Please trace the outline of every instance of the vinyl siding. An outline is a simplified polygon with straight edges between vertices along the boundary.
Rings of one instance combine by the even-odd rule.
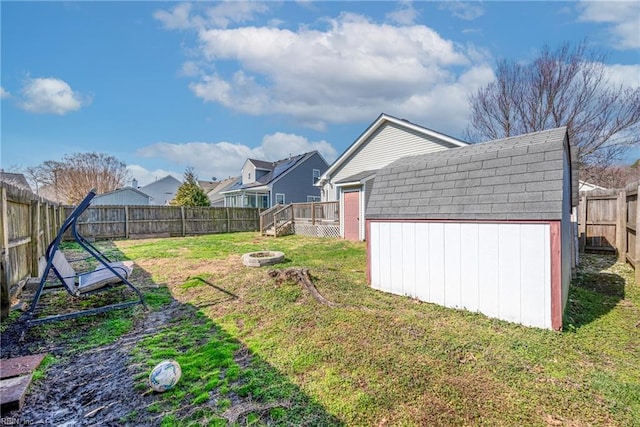
[[[272,194],[272,204],[275,204],[275,193],[281,193],[285,194],[286,203],[294,203],[307,202],[307,196],[313,196],[320,197],[320,191],[319,187],[313,185],[313,169],[319,169],[321,174],[329,167],[324,160],[318,153],[315,153],[307,159],[290,170],[273,184],[271,188]]]
[[[330,182],[324,186],[327,201],[337,201],[337,194],[332,183],[366,170],[377,170],[402,157],[439,151],[455,147],[454,145],[396,125],[392,123],[387,123],[379,129],[352,154],[335,172],[331,177]]]
[[[91,202],[92,205],[116,205],[120,206],[143,205],[149,205],[149,197],[141,194],[133,190],[128,190],[124,189],[124,190],[114,192],[109,194],[97,195]]]

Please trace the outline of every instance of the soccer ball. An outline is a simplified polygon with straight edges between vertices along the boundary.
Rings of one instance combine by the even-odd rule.
[[[149,384],[154,391],[163,392],[172,388],[179,380],[181,376],[181,368],[177,361],[171,360],[164,360],[154,367],[149,376]]]

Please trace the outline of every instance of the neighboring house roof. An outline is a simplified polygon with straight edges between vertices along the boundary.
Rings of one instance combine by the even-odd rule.
[[[0,173],[0,180],[12,185],[31,191],[32,190],[25,177],[22,173],[10,173],[2,171]]]
[[[263,166],[265,170],[269,170],[269,172],[252,183],[250,184],[243,185],[241,181],[224,191],[225,193],[247,189],[266,189],[273,184],[282,178],[290,171],[311,157],[317,154],[318,156],[323,157],[316,151],[306,153],[273,162],[258,161]],[[248,159],[257,167],[255,160]],[[270,165],[267,169],[266,165]]]
[[[554,129],[432,153],[401,158],[377,172],[369,202],[366,208],[366,218],[494,220],[524,219],[537,220],[558,220],[562,218],[563,200],[564,166],[563,156],[567,137],[566,127]],[[572,202],[577,204],[577,184],[570,189]]]
[[[121,188],[108,192],[96,195],[93,199],[106,196],[118,193],[127,192],[131,192],[135,193],[144,197],[150,198],[150,196],[142,191],[138,189],[128,186],[129,187],[125,187]]]
[[[606,190],[606,188],[580,180],[579,183],[579,191],[585,191],[602,190]]]
[[[322,175],[318,181],[318,185],[322,185],[323,181],[327,181],[329,177],[359,149],[375,132],[387,123],[391,123],[426,136],[444,141],[458,147],[466,146],[469,143],[427,128],[410,122],[404,119],[401,119],[382,113],[356,140],[352,145],[348,147],[338,159],[332,163],[329,167]]]
[[[273,162],[270,162],[261,160],[251,159],[247,159],[247,161],[251,162],[256,168],[266,170],[271,170],[273,166]]]
[[[212,181],[198,180],[198,185],[202,188],[205,193],[207,193],[211,191],[220,185],[221,181]]]
[[[241,182],[242,176],[237,176],[235,177],[231,177],[221,181],[219,181],[217,186],[209,191],[207,195],[211,201],[213,201],[219,198],[225,198],[220,194],[235,184]]]
[[[341,185],[354,183],[352,184],[359,184],[370,179],[375,176],[377,171],[373,170],[366,170],[368,171],[363,171],[337,181],[336,180],[336,184]]]

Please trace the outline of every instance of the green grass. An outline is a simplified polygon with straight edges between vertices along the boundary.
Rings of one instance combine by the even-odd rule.
[[[145,291],[147,303],[159,311],[173,298],[183,305],[188,313],[137,345],[133,361],[139,364],[138,390],[147,390],[146,376],[153,365],[168,357],[180,362],[184,376],[175,388],[157,396],[154,404],[139,411],[161,415],[163,426],[200,425],[226,425],[223,414],[243,399],[274,407],[245,414],[240,423],[244,425],[513,425],[613,425],[640,426],[640,334],[636,324],[640,319],[640,287],[634,284],[632,269],[608,257],[585,256],[577,280],[571,288],[562,333],[526,327],[376,291],[367,286],[365,243],[291,236],[277,239],[260,237],[253,232],[195,237],[116,242],[117,250],[142,268],[145,283],[160,285]],[[340,304],[336,309],[319,304],[296,283],[275,284],[266,272],[268,268],[309,267],[315,285],[326,298]],[[240,257],[243,253],[261,250],[285,251],[286,263],[258,270],[241,266]],[[96,346],[126,330],[126,323],[108,322],[109,316],[100,317],[107,332],[85,340]]]
[[[571,288],[563,333],[523,327],[476,314],[444,308],[371,290],[367,284],[365,244],[291,236],[277,239],[260,238],[250,232],[237,234],[160,240],[153,242],[122,242],[121,249],[128,258],[156,260],[169,255],[183,270],[204,261],[213,262],[204,279],[242,297],[237,301],[207,305],[202,302],[217,300],[218,292],[194,279],[178,280],[169,288],[180,301],[204,306],[200,311],[221,331],[250,350],[259,361],[250,370],[242,369],[242,385],[218,385],[219,389],[260,399],[280,399],[292,384],[309,399],[320,404],[325,412],[347,425],[373,425],[386,422],[395,425],[471,424],[476,425],[545,425],[556,422],[580,425],[637,425],[640,418],[640,376],[637,363],[640,358],[640,338],[635,323],[640,320],[640,293],[633,283],[632,270],[605,257],[586,256],[576,284]],[[337,309],[319,305],[296,283],[285,283],[277,288],[265,274],[266,269],[228,268],[242,253],[258,250],[283,250],[288,261],[275,267],[309,267],[315,284],[324,296],[342,305]],[[149,268],[152,277],[172,282],[161,266]],[[286,425],[288,409],[277,408],[271,422],[284,413]],[[205,398],[194,393],[194,400]]]

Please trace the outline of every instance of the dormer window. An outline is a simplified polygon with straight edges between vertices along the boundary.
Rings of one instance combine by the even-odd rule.
[[[251,172],[248,172],[248,179],[250,182],[251,178]]]
[[[318,169],[313,169],[313,184],[315,185],[318,181],[320,177],[320,170]]]

